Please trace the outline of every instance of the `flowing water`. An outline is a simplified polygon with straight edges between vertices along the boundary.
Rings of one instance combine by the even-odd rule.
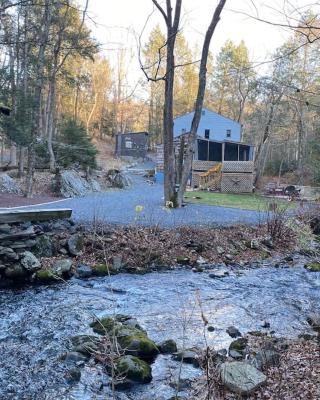
[[[267,319],[276,335],[290,337],[309,330],[305,320],[309,311],[319,311],[320,273],[311,273],[298,266],[291,268],[273,268],[269,267],[244,271],[240,276],[231,276],[221,279],[212,279],[205,273],[195,273],[185,270],[137,275],[121,274],[108,278],[96,278],[84,281],[73,279],[67,283],[50,286],[34,287],[0,291],[0,399],[40,399],[68,399],[72,400],[111,399],[108,378],[100,367],[89,363],[83,368],[80,383],[69,385],[65,379],[67,366],[60,361],[60,356],[70,348],[68,339],[74,334],[93,333],[88,326],[93,317],[105,315],[115,312],[135,316],[155,342],[170,338],[175,339],[179,346],[204,346],[204,333],[201,310],[215,330],[205,334],[208,343],[218,349],[225,347],[231,342],[224,329],[233,324],[244,333],[251,330],[261,330],[260,321]],[[153,380],[150,384],[137,386],[128,393],[119,393],[117,399],[166,400],[175,393],[169,382],[176,380],[180,365],[168,356],[159,356],[153,365]],[[187,365],[182,368],[182,379],[198,376],[201,371]]]

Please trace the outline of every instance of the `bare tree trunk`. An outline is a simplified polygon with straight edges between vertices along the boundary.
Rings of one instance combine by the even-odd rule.
[[[33,127],[32,138],[30,143],[28,147],[28,167],[26,181],[26,197],[32,197],[33,193],[33,180],[35,164],[35,145],[36,141],[39,136],[40,132],[40,113],[41,99],[43,84],[43,76],[45,61],[45,51],[48,39],[49,34],[49,30],[51,19],[51,9],[50,0],[45,0],[42,33],[41,31],[38,55],[37,60],[37,76],[34,93],[34,104]]]
[[[15,143],[11,141],[10,150],[10,160],[9,165],[15,167],[17,164],[17,148]]]
[[[4,141],[2,137],[1,144],[1,150],[0,161],[0,165],[2,166],[4,162]]]
[[[18,175],[20,179],[24,174],[24,148],[25,147],[21,146],[19,148],[19,153],[18,170]]]
[[[47,145],[49,156],[49,167],[51,172],[54,172],[55,168],[55,155],[53,149],[53,142],[52,144],[53,138],[54,129],[56,102],[55,104],[56,96],[56,85],[55,76],[50,83],[49,86],[48,102],[49,108],[47,115]]]
[[[175,192],[175,162],[173,140],[173,100],[174,78],[174,49],[177,32],[177,27],[172,27],[172,16],[171,11],[168,10],[170,17],[170,23],[167,27],[167,35],[168,39],[167,46],[167,64],[165,86],[165,99],[163,119],[164,132],[163,133],[164,159],[164,196],[166,204],[172,203],[173,207],[177,207]],[[180,15],[181,5],[181,0],[177,0],[177,4],[179,8],[178,12]]]
[[[191,170],[196,140],[197,132],[201,116],[205,92],[206,84],[207,63],[210,43],[216,27],[220,19],[221,13],[227,0],[220,0],[216,8],[209,26],[206,33],[202,50],[201,60],[199,74],[199,83],[194,115],[191,126],[191,131],[188,138],[187,149],[182,171],[182,175],[177,197],[177,206],[181,207],[183,202],[183,198]]]

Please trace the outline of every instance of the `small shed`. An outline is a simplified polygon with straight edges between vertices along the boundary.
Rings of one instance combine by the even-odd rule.
[[[129,132],[131,133],[116,134],[116,148],[115,153],[117,157],[146,158],[148,149],[148,132]]]

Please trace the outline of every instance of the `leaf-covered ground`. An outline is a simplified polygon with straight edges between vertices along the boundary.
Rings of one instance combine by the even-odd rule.
[[[263,244],[268,235],[266,226],[257,227],[241,225],[228,228],[190,227],[180,227],[168,229],[158,227],[124,226],[100,226],[93,231],[85,233],[85,253],[77,260],[93,266],[98,263],[112,264],[113,257],[121,257],[124,265],[130,270],[144,269],[145,270],[163,267],[177,266],[177,261],[183,263],[184,258],[186,264],[194,265],[201,256],[207,263],[218,263],[225,262],[226,264],[251,262],[255,260],[263,259],[281,253],[288,253],[294,249],[296,243],[294,234],[287,234],[277,241],[268,241],[268,246]],[[256,249],[255,243],[259,243]]]
[[[309,340],[298,339],[282,342],[286,349],[280,351],[280,365],[277,367],[270,367],[265,373],[267,377],[267,381],[265,385],[246,398],[252,400],[316,400],[320,399],[320,348],[316,338]],[[211,380],[210,384],[212,389],[212,394],[208,397],[206,378],[203,376],[199,381],[195,383],[195,396],[192,400],[233,400],[240,399],[239,395],[227,391],[220,383],[217,371],[212,371],[209,375]]]

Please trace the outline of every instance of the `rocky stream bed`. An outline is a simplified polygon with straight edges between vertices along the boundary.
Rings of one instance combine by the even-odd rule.
[[[204,327],[201,309],[209,323],[205,329],[208,345],[218,349],[227,348],[232,340],[226,332],[227,327],[234,324],[241,332],[256,331],[272,332],[274,336],[296,337],[302,333],[312,332],[306,321],[306,316],[311,312],[319,312],[320,272],[310,272],[302,267],[306,261],[302,258],[296,258],[294,267],[273,268],[267,265],[258,269],[243,270],[239,273],[214,279],[207,272],[197,273],[184,269],[165,272],[155,272],[143,275],[132,275],[123,273],[110,277],[92,278],[85,280],[73,278],[66,283],[58,283],[48,286],[31,286],[20,289],[7,289],[0,291],[0,399],[38,400],[68,399],[72,400],[111,399],[110,379],[100,365],[94,362],[68,359],[63,361],[63,357],[72,347],[69,339],[76,334],[94,334],[89,325],[95,318],[116,313],[133,316],[148,333],[149,337],[157,343],[167,339],[174,339],[180,349],[193,346],[204,347]],[[115,398],[121,400],[135,399],[144,400],[169,400],[175,393],[174,385],[178,378],[181,364],[173,359],[171,355],[158,355],[152,365],[152,382],[142,385],[136,385],[128,391],[118,392]],[[190,364],[182,364],[181,378],[184,383],[180,396],[188,398],[189,381],[201,375],[201,370]],[[70,371],[76,366],[81,372],[81,376],[70,380]]]

